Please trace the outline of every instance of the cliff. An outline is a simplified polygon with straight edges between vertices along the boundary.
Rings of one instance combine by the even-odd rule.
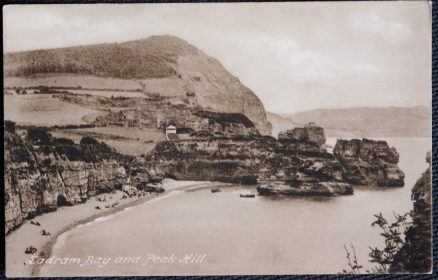
[[[92,45],[75,47],[10,53],[4,55],[5,83],[7,91],[18,87],[25,90],[34,87],[42,86],[87,89],[126,90],[142,92],[147,96],[170,98],[181,101],[190,99],[191,106],[198,106],[205,110],[226,113],[240,113],[245,115],[253,122],[260,133],[270,135],[272,128],[267,119],[266,113],[262,103],[256,95],[223,67],[219,61],[205,54],[179,37],[167,36],[152,36],[145,39],[121,43]]]
[[[425,160],[430,164],[428,168],[417,181],[412,190],[413,211],[411,212],[412,224],[405,232],[405,242],[401,248],[394,257],[394,260],[389,269],[389,273],[427,273],[431,271],[432,267],[432,222],[431,218],[432,208],[432,186],[431,153],[429,152]]]
[[[400,187],[404,186],[404,173],[397,165],[399,159],[399,155],[395,149],[388,146],[387,141],[377,141],[365,139],[361,140],[357,139],[349,140],[345,140],[339,139],[336,144],[333,151],[335,157],[339,160],[343,167],[343,174],[342,176],[344,181],[355,185],[371,185],[385,187]]]
[[[286,139],[277,140],[272,137],[257,135],[245,135],[203,136],[198,135],[185,139],[179,139],[159,144],[147,160],[161,165],[167,177],[183,180],[208,180],[247,184],[259,184],[259,194],[274,194],[271,185],[276,188],[289,189],[291,194],[310,195],[320,195],[353,194],[352,186],[342,183],[342,166],[332,154],[326,152],[320,143],[306,140]]]
[[[326,139],[323,128],[315,125],[313,123],[309,123],[309,124],[303,127],[297,127],[291,130],[288,130],[284,132],[280,132],[278,135],[278,140],[290,139],[307,142],[312,142],[317,144],[321,147],[326,143]]]
[[[250,134],[243,135],[233,134],[214,135],[210,133],[193,133],[186,137],[176,137],[169,141],[158,144],[146,160],[157,163],[164,172],[166,177],[183,180],[208,180],[247,184],[258,184],[258,192],[263,195],[274,194],[309,195],[320,195],[353,194],[353,185],[404,186],[404,175],[397,165],[399,156],[394,148],[390,148],[385,141],[359,140],[339,140],[335,148],[334,154],[328,153],[325,148],[325,136],[322,128],[312,124],[301,128],[297,128],[280,134],[278,140],[272,137]]]
[[[17,134],[13,127],[5,127],[4,142],[5,149],[4,160],[4,168],[5,186],[4,190],[5,214],[5,232],[7,233],[22,223],[23,220],[45,212],[56,210],[58,206],[71,205],[84,202],[91,196],[104,192],[108,192],[126,182],[127,175],[120,156],[102,143],[85,143],[78,145],[73,144],[68,141],[51,141],[57,139],[51,139],[46,143],[37,143],[28,138],[23,138]]]

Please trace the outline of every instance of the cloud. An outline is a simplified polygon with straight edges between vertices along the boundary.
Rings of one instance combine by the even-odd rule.
[[[414,31],[404,22],[395,20],[391,20],[383,19],[380,15],[373,13],[375,14],[364,14],[360,15],[356,14],[349,17],[349,22],[351,27],[365,33],[368,33],[378,35],[388,39],[389,40],[396,39],[400,39],[405,40],[410,38]]]
[[[65,19],[61,16],[51,13],[47,11],[42,11],[37,13],[27,10],[21,11],[23,12],[17,15],[13,9],[10,13],[8,8],[6,10],[4,22],[10,23],[6,31],[11,32],[18,32],[22,31],[29,32],[33,32],[46,31],[51,28],[55,28],[64,27],[68,24]]]

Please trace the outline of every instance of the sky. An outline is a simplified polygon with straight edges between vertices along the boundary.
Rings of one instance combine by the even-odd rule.
[[[165,4],[16,5],[4,7],[3,23],[4,47],[5,52],[124,41],[144,38],[153,35],[169,34],[180,37],[209,55],[219,59],[226,69],[236,76],[260,98],[268,111],[279,113],[293,113],[310,109],[323,108],[407,106],[431,106],[431,10],[427,1],[395,1],[391,2],[333,2],[267,3]]]

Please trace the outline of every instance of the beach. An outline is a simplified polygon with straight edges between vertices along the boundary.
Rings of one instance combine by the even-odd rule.
[[[52,248],[58,238],[61,234],[70,230],[81,224],[85,224],[101,217],[112,215],[127,208],[141,204],[155,198],[164,196],[173,191],[192,188],[211,187],[225,184],[206,181],[177,181],[169,179],[164,179],[161,186],[165,189],[165,193],[148,193],[144,196],[139,197],[135,196],[122,199],[125,193],[116,189],[113,193],[104,193],[97,196],[106,198],[105,202],[99,201],[94,197],[89,198],[85,203],[71,206],[59,207],[56,211],[42,214],[24,222],[16,229],[6,236],[6,265],[7,269],[6,274],[9,277],[38,276],[40,266],[37,264],[28,264],[34,255],[45,259],[50,257]],[[30,246],[34,246],[37,250],[35,254],[25,254],[25,249]],[[111,204],[118,202],[117,206],[113,208],[105,208],[106,205]],[[40,234],[42,230],[49,232],[49,236]],[[32,224],[31,221],[39,222],[40,226]],[[100,210],[95,208],[99,206]]]

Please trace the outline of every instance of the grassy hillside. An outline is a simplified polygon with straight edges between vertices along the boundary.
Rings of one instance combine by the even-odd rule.
[[[313,122],[325,128],[328,136],[343,136],[343,134],[349,134],[355,137],[431,137],[431,108],[418,106],[416,107],[387,107],[383,108],[371,107],[349,108],[341,109],[319,109],[307,111],[295,114],[287,114],[283,116],[292,118],[295,123],[302,124],[309,122]]]
[[[44,126],[63,125],[75,125],[87,123],[87,118],[92,118],[100,113],[92,109],[60,101],[60,100],[49,95],[33,95],[15,96],[5,95],[4,98],[5,105],[4,110],[4,119],[13,121],[21,125],[40,125]]]
[[[5,67],[5,76],[22,76],[26,77],[38,74],[50,73],[71,74],[86,74],[104,77],[109,77],[131,79],[162,78],[176,75],[176,71],[173,65],[176,63],[176,58],[180,55],[196,54],[199,52],[196,48],[177,38],[169,36],[153,36],[143,40],[131,41],[123,43],[103,44],[63,48],[12,53],[4,55]]]
[[[107,77],[108,78],[89,75],[66,74],[49,73],[51,74],[39,74],[26,77],[22,76],[18,77],[14,76],[8,76],[4,78],[4,88],[23,87],[21,88],[37,87],[42,85],[50,87],[61,87],[89,89],[112,89],[129,90],[133,91],[142,89],[141,84],[135,80],[124,79]]]
[[[113,148],[119,153],[129,155],[142,155],[158,142],[165,141],[165,134],[157,129],[151,129],[132,127],[96,127],[94,128],[70,129],[63,129],[55,130],[51,132],[55,137],[62,137],[70,139],[77,143],[85,136],[89,136],[107,144],[109,146]]]

